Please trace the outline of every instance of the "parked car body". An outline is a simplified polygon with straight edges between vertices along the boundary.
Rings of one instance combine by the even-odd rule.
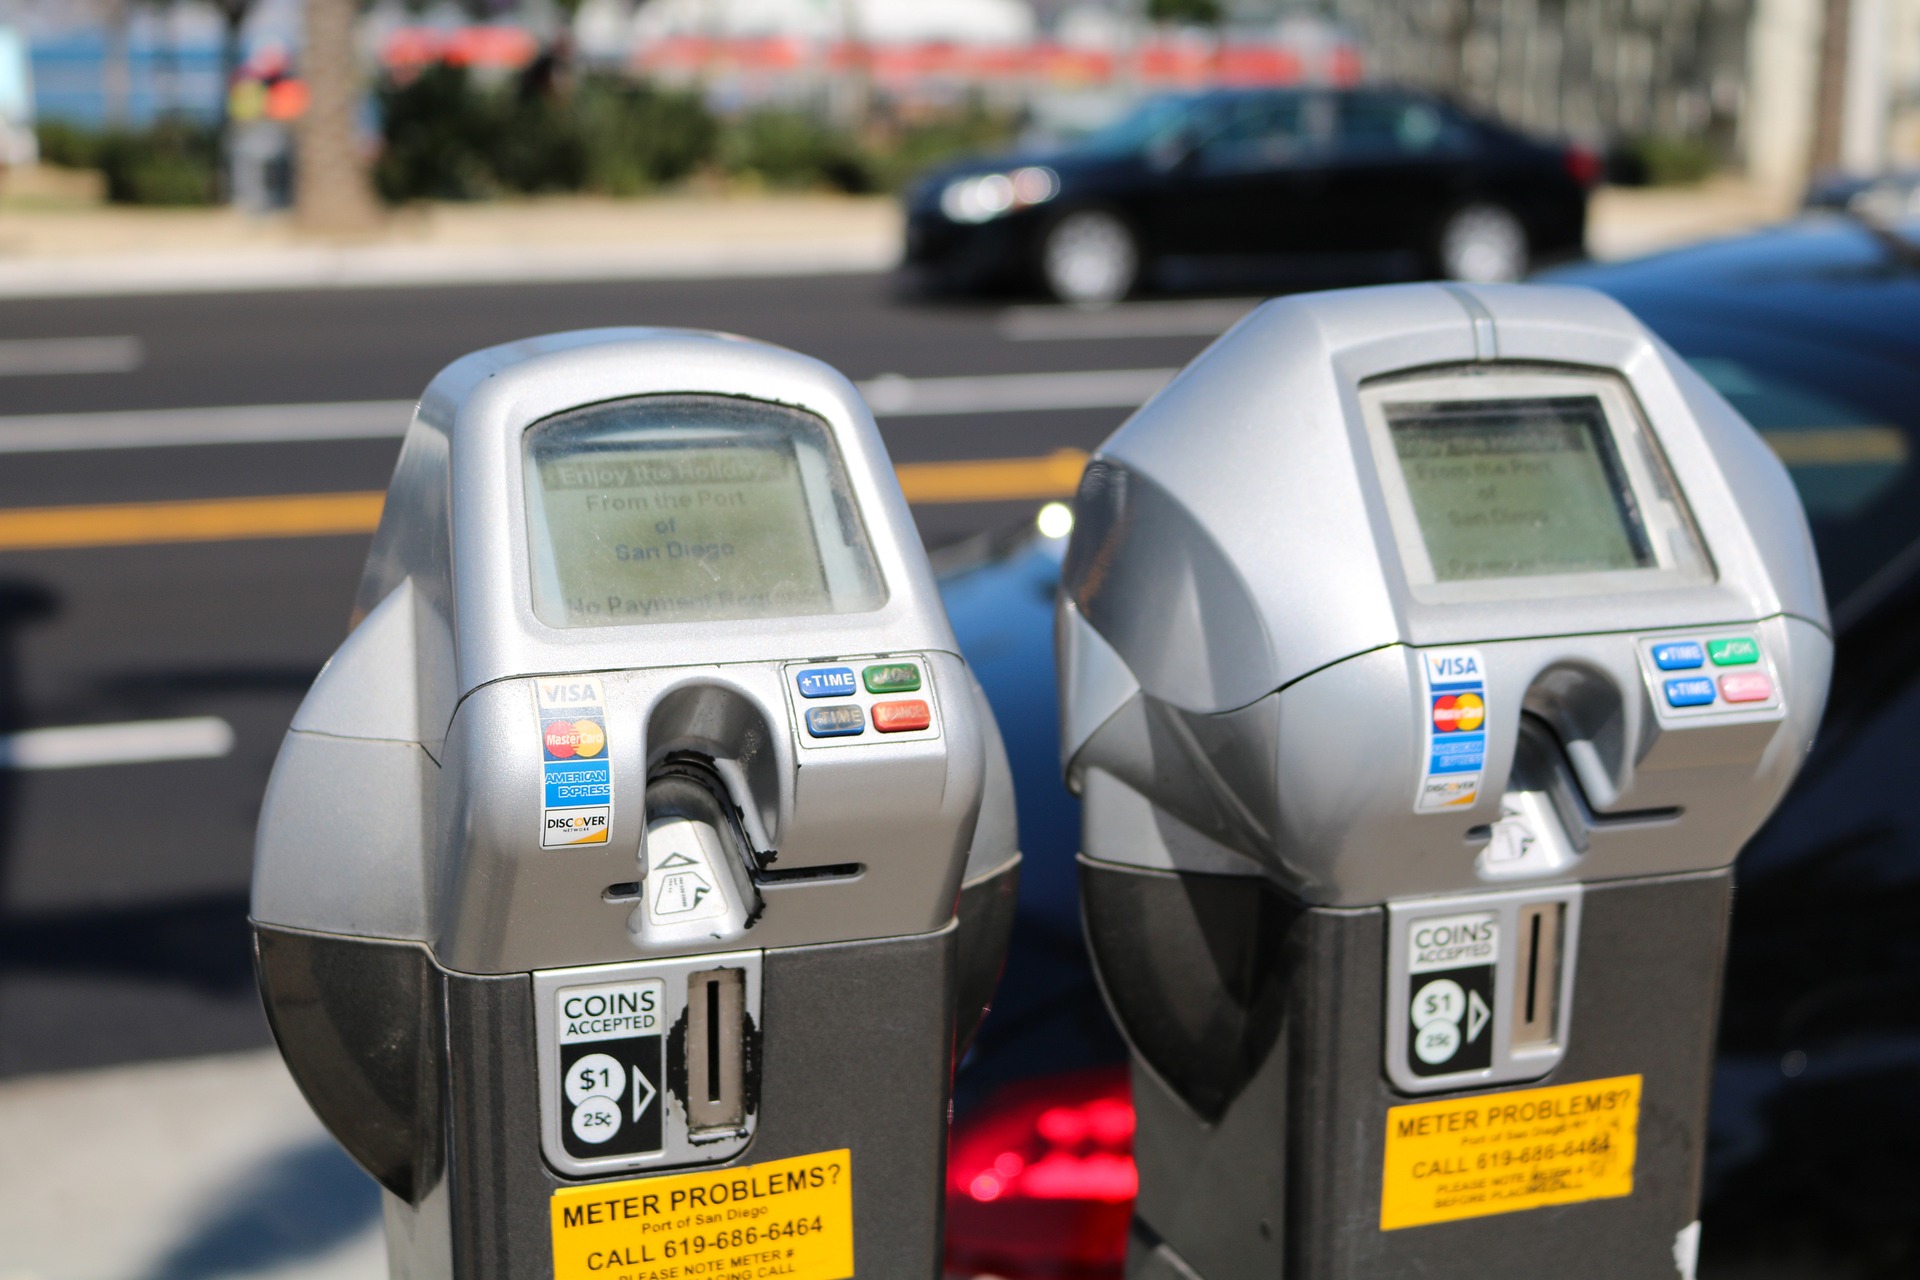
[[[941,281],[962,286],[1037,282],[1066,302],[1108,302],[1143,284],[1245,283],[1290,268],[1340,276],[1437,275],[1473,281],[1515,280],[1531,265],[1579,253],[1583,246],[1588,186],[1598,177],[1598,159],[1579,149],[1545,143],[1421,93],[1388,88],[1220,90],[1151,99],[1114,124],[1062,149],[969,161],[936,171],[915,184],[907,199],[907,264]]]
[[[1786,461],[1808,512],[1836,628],[1837,652],[1829,709],[1808,764],[1778,813],[1741,855],[1710,1120],[1702,1276],[1881,1277],[1920,1275],[1920,1031],[1920,760],[1909,726],[1920,721],[1920,256],[1888,230],[1833,216],[1629,263],[1573,268],[1555,277],[1617,296],[1727,396]],[[1013,1280],[1118,1278],[1132,1184],[1124,1049],[1108,1021],[1079,942],[1074,864],[1079,810],[1059,781],[1051,640],[1052,601],[1064,541],[1037,537],[979,547],[971,563],[945,577],[944,594],[959,637],[994,706],[1013,759],[1026,861],[1019,919],[1005,977],[960,1078],[949,1178],[949,1261],[956,1274],[992,1273]]]

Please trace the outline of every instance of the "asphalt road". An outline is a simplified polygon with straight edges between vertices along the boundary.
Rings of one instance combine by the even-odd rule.
[[[267,1042],[253,992],[244,917],[253,825],[274,752],[301,694],[342,636],[367,537],[357,534],[0,550],[0,735],[48,728],[217,716],[233,728],[232,751],[212,758],[0,770],[0,1076],[239,1048]],[[528,286],[16,301],[0,303],[0,345],[50,339],[131,337],[127,371],[0,377],[0,423],[24,415],[412,399],[446,362],[479,347],[559,329],[638,324],[708,327],[766,339],[824,359],[857,379],[948,377],[1178,367],[1232,316],[1231,303],[1094,317],[899,300],[884,277]],[[367,491],[385,488],[397,438],[8,453],[0,461],[0,520],[19,509]],[[1034,457],[1062,448],[1091,449],[1126,416],[1124,407],[883,417],[882,430],[896,463]],[[923,536],[935,548],[1031,516],[1036,500],[917,505]]]

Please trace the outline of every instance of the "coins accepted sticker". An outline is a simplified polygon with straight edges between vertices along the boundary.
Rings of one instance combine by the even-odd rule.
[[[850,1150],[844,1149],[748,1166],[565,1188],[555,1191],[550,1205],[555,1280],[690,1280],[701,1277],[777,1277],[781,1280],[849,1280],[854,1274]]]
[[[1380,1229],[1389,1230],[1591,1200],[1623,1197],[1632,1194],[1642,1076],[1633,1075],[1547,1088],[1480,1095],[1393,1107],[1388,1111]]]

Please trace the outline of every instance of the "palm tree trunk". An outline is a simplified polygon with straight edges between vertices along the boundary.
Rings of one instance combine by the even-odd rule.
[[[309,104],[301,125],[297,156],[296,211],[299,222],[308,229],[321,232],[348,232],[369,229],[378,223],[379,211],[358,144],[357,126],[360,86],[354,38],[357,0],[304,0],[303,72],[309,91]]]

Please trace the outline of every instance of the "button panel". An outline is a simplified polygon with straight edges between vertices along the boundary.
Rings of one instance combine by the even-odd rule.
[[[794,713],[798,744],[804,748],[844,747],[939,738],[938,704],[929,663],[920,655],[839,658],[787,665],[784,681]],[[908,699],[896,696],[904,692],[919,695]]]
[[[1657,716],[1663,721],[1681,722],[1704,717],[1719,717],[1781,711],[1780,689],[1769,658],[1752,628],[1732,632],[1642,638],[1637,644],[1644,674]]]

